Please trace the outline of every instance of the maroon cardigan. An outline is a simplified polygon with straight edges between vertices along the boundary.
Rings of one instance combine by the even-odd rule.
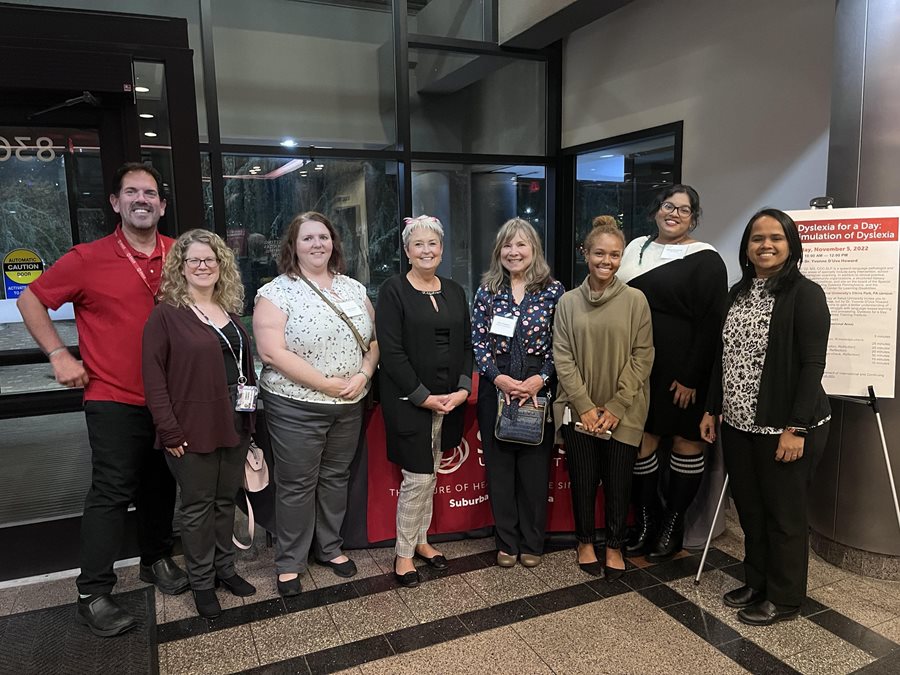
[[[142,350],[142,373],[147,405],[151,412],[157,432],[156,447],[176,447],[187,441],[186,452],[209,453],[220,447],[231,447],[241,443],[234,421],[235,413],[227,384],[222,348],[216,333],[189,308],[162,303],[154,308],[144,328]],[[237,316],[231,315],[243,339],[243,372],[251,385],[256,383],[250,339]],[[254,430],[255,413],[240,413],[244,420],[244,432],[248,434]]]

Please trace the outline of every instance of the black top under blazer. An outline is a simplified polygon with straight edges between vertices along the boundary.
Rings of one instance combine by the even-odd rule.
[[[830,328],[830,313],[824,292],[819,285],[800,275],[792,285],[780,291],[775,297],[770,323],[768,342],[757,401],[755,421],[757,425],[777,428],[814,426],[830,415],[830,404],[821,383],[825,367],[827,346]],[[722,343],[720,330],[718,348],[711,379],[706,409],[716,416],[722,412]],[[730,297],[724,317],[734,300]]]
[[[473,361],[469,307],[462,287],[454,281],[441,277],[441,304],[448,313],[443,322],[449,318],[449,339],[445,352],[446,382],[457,386],[440,386],[435,360],[438,349],[434,331],[429,322],[434,312],[431,298],[412,287],[404,273],[388,279],[380,288],[376,309],[376,331],[380,353],[379,379],[381,405],[385,423],[388,459],[412,473],[434,473],[431,445],[431,429],[432,411],[420,406],[430,394],[448,394],[463,388],[470,392]],[[441,437],[441,450],[457,447],[463,436],[465,402],[444,418]]]

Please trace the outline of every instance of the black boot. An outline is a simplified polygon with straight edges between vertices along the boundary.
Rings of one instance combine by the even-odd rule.
[[[655,563],[662,562],[670,559],[682,549],[684,529],[684,514],[667,510],[662,519],[661,527],[655,543],[652,549],[646,556],[647,561]]]
[[[657,456],[655,452],[642,460],[638,460],[635,464],[633,471],[633,491],[636,520],[635,527],[626,543],[625,549],[628,554],[635,555],[643,554],[652,548],[658,527],[660,510],[657,485],[658,477],[658,469]]]
[[[672,451],[670,458],[670,472],[665,511],[660,532],[651,552],[646,556],[649,562],[661,562],[669,559],[682,549],[684,530],[684,516],[694,499],[702,481],[705,464],[704,455],[683,455]]]

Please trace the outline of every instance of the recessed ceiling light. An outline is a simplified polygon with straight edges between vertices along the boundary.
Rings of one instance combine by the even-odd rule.
[[[142,86],[136,86],[134,90],[138,93],[147,93],[151,90],[149,88]]]
[[[150,131],[146,132],[144,132],[144,135],[147,137],[153,138],[157,137],[157,133]]]
[[[285,138],[284,140],[280,142],[280,145],[284,147],[295,147],[298,145],[296,140],[295,140],[291,138]]]
[[[150,119],[154,118],[154,115],[149,113],[141,113],[140,112],[139,117],[145,119]]]

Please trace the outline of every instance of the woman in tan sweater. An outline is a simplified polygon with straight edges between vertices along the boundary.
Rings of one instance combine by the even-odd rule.
[[[595,576],[602,576],[603,568],[594,549],[595,528],[594,509],[598,483],[604,483],[606,534],[606,576],[610,581],[619,578],[626,568],[621,550],[626,536],[625,525],[630,495],[631,475],[648,409],[648,388],[654,353],[649,305],[643,294],[620,281],[616,276],[625,246],[624,236],[612,216],[598,216],[583,244],[583,253],[590,272],[580,287],[564,294],[558,305],[553,334],[553,352],[559,383],[555,412],[565,446],[570,477],[577,539],[577,561],[582,570]]]

